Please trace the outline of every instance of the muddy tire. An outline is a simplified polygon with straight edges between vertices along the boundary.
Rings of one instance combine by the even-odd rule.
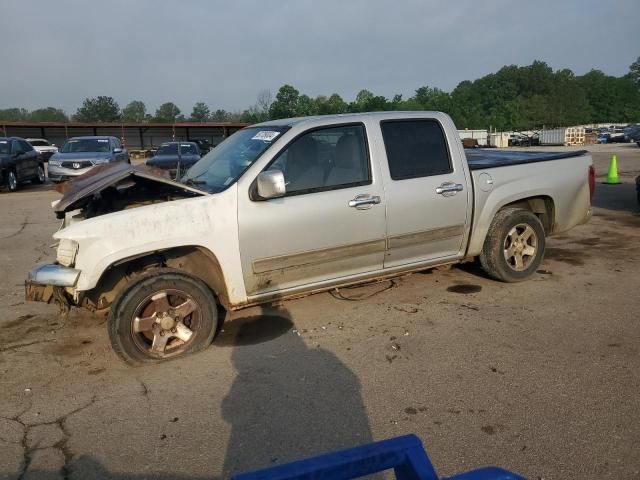
[[[46,180],[46,176],[44,166],[43,164],[39,164],[37,168],[37,175],[32,181],[32,183],[37,184],[43,184]]]
[[[537,216],[528,210],[517,208],[506,208],[499,211],[495,216],[488,231],[480,258],[480,263],[487,274],[495,279],[506,282],[518,282],[526,279],[537,270],[543,259],[545,247],[545,234],[543,225]]]
[[[211,343],[218,328],[219,317],[215,295],[203,282],[182,272],[170,269],[159,269],[132,280],[118,295],[109,311],[108,328],[111,344],[117,354],[129,364],[134,365],[158,362],[183,356],[207,348]]]

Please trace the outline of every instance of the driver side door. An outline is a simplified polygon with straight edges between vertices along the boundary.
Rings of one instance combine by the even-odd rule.
[[[242,268],[248,298],[276,293],[291,293],[308,290],[382,268],[386,243],[385,238],[386,222],[383,190],[377,165],[372,164],[363,123],[325,127],[304,132],[283,149],[266,169],[283,170],[287,192],[283,197],[264,200],[252,200],[248,191],[239,191],[238,218]],[[360,203],[356,200],[366,198],[371,201]]]

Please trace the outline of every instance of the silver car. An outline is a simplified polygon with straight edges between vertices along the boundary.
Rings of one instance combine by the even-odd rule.
[[[83,136],[69,139],[59,151],[50,157],[48,164],[48,177],[55,182],[59,182],[74,178],[87,172],[97,165],[106,163],[119,162],[130,162],[128,151],[123,147],[118,138],[111,136]]]

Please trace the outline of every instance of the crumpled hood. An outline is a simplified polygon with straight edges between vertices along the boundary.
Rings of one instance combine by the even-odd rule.
[[[125,162],[99,164],[86,173],[69,182],[62,183],[60,189],[64,196],[52,206],[57,215],[63,215],[66,211],[74,210],[81,201],[87,197],[95,195],[109,187],[126,188],[134,181],[136,177],[176,187],[182,190],[203,195],[208,195],[208,193],[171,180],[163,176],[165,172],[157,172],[152,169],[141,170]]]

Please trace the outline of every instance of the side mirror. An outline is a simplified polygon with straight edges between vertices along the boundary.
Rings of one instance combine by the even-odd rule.
[[[121,148],[114,148],[113,152],[114,154],[118,154],[123,152],[123,149]]]
[[[257,194],[263,199],[268,199],[281,197],[286,194],[286,189],[284,175],[282,171],[277,169],[272,170],[268,170],[260,173],[257,178]]]

